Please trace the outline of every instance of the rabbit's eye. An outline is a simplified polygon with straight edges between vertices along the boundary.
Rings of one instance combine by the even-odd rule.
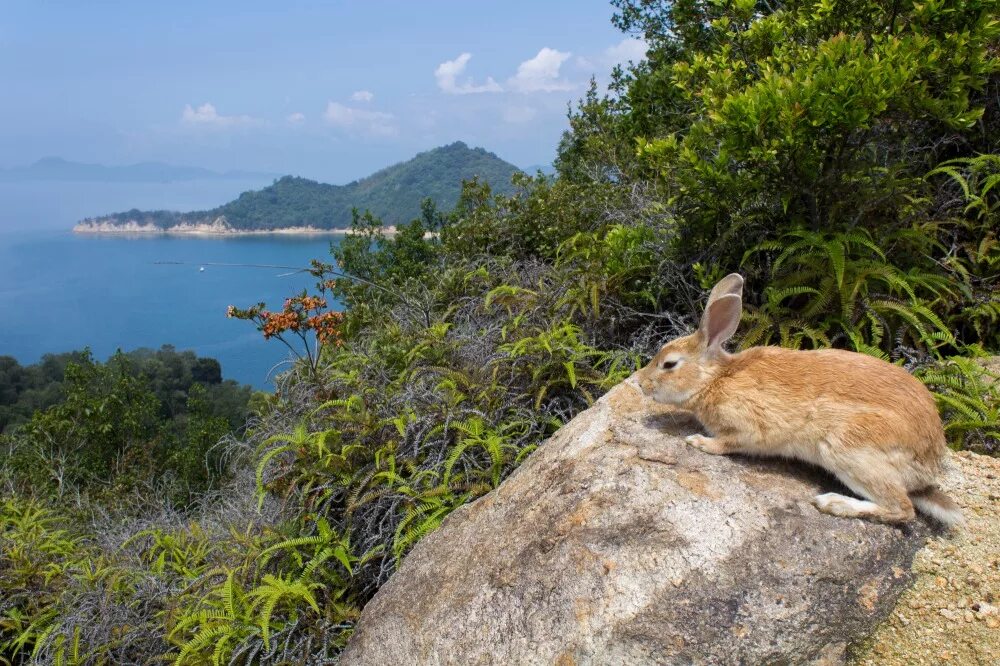
[[[661,365],[662,369],[666,370],[670,370],[675,368],[679,365],[679,360],[666,360]]]

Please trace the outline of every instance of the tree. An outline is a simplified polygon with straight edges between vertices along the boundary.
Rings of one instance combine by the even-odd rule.
[[[208,358],[198,358],[192,367],[191,372],[193,381],[205,384],[218,384],[222,382],[222,372],[221,365],[216,359]]]
[[[132,374],[130,362],[124,354],[118,353],[105,364],[95,363],[88,353],[80,363],[69,363],[66,369],[64,401],[34,415],[25,428],[24,435],[44,469],[35,473],[47,473],[61,493],[70,485],[107,484],[128,475],[132,478],[149,477],[156,460],[155,450],[161,442],[162,430],[158,415],[159,403],[146,382]]]
[[[678,250],[695,256],[708,250],[732,266],[749,246],[790,229],[841,230],[856,227],[897,229],[909,223],[913,200],[931,194],[923,176],[943,160],[997,150],[997,134],[984,132],[985,123],[998,114],[997,102],[980,94],[997,79],[998,2],[954,0],[912,4],[885,1],[768,3],[740,0],[660,2],[616,0],[618,26],[644,35],[651,45],[649,63],[635,70],[622,88],[621,123],[651,131],[639,139],[641,158],[659,174],[663,191],[681,220]],[[655,105],[645,93],[655,88]]]

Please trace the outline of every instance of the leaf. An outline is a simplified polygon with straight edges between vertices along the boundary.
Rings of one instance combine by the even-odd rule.
[[[576,371],[575,364],[571,361],[563,362],[563,366],[566,370],[569,380],[571,387],[575,389],[577,384],[576,375]]]

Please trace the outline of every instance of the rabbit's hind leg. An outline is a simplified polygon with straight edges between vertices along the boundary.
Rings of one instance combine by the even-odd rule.
[[[857,457],[841,457],[836,467],[830,469],[849,489],[866,499],[862,500],[835,493],[828,493],[816,496],[814,503],[820,511],[837,516],[863,518],[889,523],[900,523],[912,520],[915,515],[914,507],[899,476],[887,461],[872,460],[871,456],[861,455]]]

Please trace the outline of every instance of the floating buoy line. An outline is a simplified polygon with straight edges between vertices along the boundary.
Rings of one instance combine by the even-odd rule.
[[[282,277],[296,274],[302,272],[307,272],[313,269],[293,266],[280,265],[260,264],[228,263],[220,262],[205,262],[207,263],[198,264],[200,273],[204,271],[206,266],[219,267],[244,267],[257,268],[280,269],[291,271],[277,276]],[[192,262],[174,261],[166,261],[164,260],[151,262],[156,265],[197,265]],[[340,276],[352,279],[359,279],[346,274],[335,271],[330,272]]]
[[[284,277],[314,270],[310,267],[302,267],[282,265],[215,262],[208,262],[197,264],[192,262],[160,260],[151,262],[155,265],[198,265],[203,272],[205,266],[222,267],[242,267],[276,269],[288,270],[288,272],[277,275],[277,277]],[[340,278],[348,279],[365,284],[400,298],[405,303],[412,305],[399,293],[363,278],[329,268],[326,272]]]

